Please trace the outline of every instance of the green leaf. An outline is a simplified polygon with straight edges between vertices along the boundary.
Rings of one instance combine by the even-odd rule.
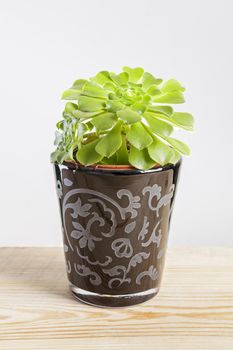
[[[91,121],[91,123],[97,128],[95,129],[102,130],[106,130],[110,129],[116,124],[117,120],[116,114],[107,112],[105,113],[98,115],[100,116],[94,117]]]
[[[109,113],[110,112],[116,112],[124,108],[126,106],[119,101],[115,100],[109,100],[108,102],[107,100],[107,105]]]
[[[64,124],[64,120],[59,120],[61,121],[58,121],[56,125],[57,129],[62,130],[63,130]]]
[[[115,92],[117,87],[115,86],[113,82],[109,82],[105,84],[104,84],[103,88],[109,91],[114,92]]]
[[[77,118],[84,119],[88,119],[100,114],[104,112],[103,110],[96,111],[92,112],[85,112],[78,110],[74,110],[72,114]]]
[[[138,149],[132,146],[130,148],[129,159],[129,163],[136,168],[140,169],[145,170],[152,168],[155,164],[155,163],[150,157],[146,148],[142,150],[138,150]]]
[[[72,89],[69,89],[63,92],[61,99],[66,100],[77,100],[79,98],[80,94],[81,93],[77,90],[70,88]]]
[[[80,110],[86,112],[91,112],[100,110],[104,108],[106,104],[104,100],[92,97],[82,96],[80,96],[78,100],[78,105]]]
[[[115,152],[111,157],[107,158],[108,157],[103,157],[100,163],[100,164],[109,165],[114,165],[118,164],[117,161],[117,155]]]
[[[174,149],[172,149],[173,154],[170,160],[168,161],[172,164],[175,164],[180,160],[181,156],[179,152],[178,152]]]
[[[183,126],[180,120],[179,124],[176,120],[177,118],[174,119],[172,115],[172,117],[168,117],[159,113],[154,113],[153,116],[154,117],[158,119],[166,122],[171,125],[175,127],[175,128],[182,129],[190,131],[193,131],[193,127],[189,126],[190,125],[185,125],[185,121]]]
[[[190,153],[189,147],[182,142],[169,137],[174,128],[178,128],[192,131],[194,122],[192,117],[189,113],[173,112],[172,104],[184,102],[183,91],[185,90],[177,80],[171,79],[165,82],[140,68],[124,67],[120,74],[106,71],[101,71],[94,77],[87,80],[79,79],[74,82],[71,88],[64,92],[62,98],[70,101],[65,106],[63,113],[63,119],[57,123],[58,132],[56,139],[56,150],[52,155],[52,159],[61,162],[65,159],[73,159],[73,150],[79,149],[81,156],[89,157],[90,161],[86,159],[87,164],[93,163],[97,158],[97,162],[112,164],[129,164],[129,155],[133,165],[138,168],[145,169],[157,162],[164,164],[177,162],[181,153],[186,154]],[[149,149],[152,156],[148,154]],[[138,156],[138,161],[134,158]]]
[[[176,112],[175,112],[172,117],[172,120],[179,126],[184,129],[191,131],[193,131],[194,123],[194,119],[192,115],[188,113]]]
[[[79,149],[76,156],[78,161],[82,164],[85,165],[90,165],[94,164],[98,162],[102,159],[102,156],[98,153],[96,152],[95,148],[99,141],[99,139],[98,139],[82,146],[83,147]]]
[[[82,125],[85,125],[87,129],[87,131],[92,131],[93,130],[93,126],[90,121],[83,120],[78,124],[82,123]]]
[[[148,95],[144,95],[143,98],[143,103],[148,104],[151,100],[151,96]]]
[[[144,69],[139,67],[135,68],[131,68],[126,66],[124,68],[123,66],[123,71],[128,73],[129,77],[129,81],[133,83],[137,83],[141,78],[143,76],[144,70]]]
[[[173,158],[174,154],[172,148],[167,145],[157,138],[155,138],[154,142],[148,147],[148,151],[149,155],[154,161],[163,166],[169,163]]]
[[[174,79],[169,79],[171,80],[166,81],[161,88],[161,89],[163,93],[175,91],[179,91],[184,92],[185,90],[184,86],[183,88],[182,86],[178,81]]]
[[[123,72],[117,75],[113,73],[110,74],[111,79],[115,82],[114,83],[118,84],[119,85],[126,84],[128,82],[129,78],[129,74],[125,72]]]
[[[68,152],[66,151],[61,151],[57,153],[57,162],[59,163],[63,163],[64,161],[65,160],[71,159],[70,158],[70,156]]]
[[[57,148],[55,151],[50,154],[50,161],[53,163],[57,161],[57,157],[59,153],[59,151]]]
[[[158,79],[156,78],[151,74],[147,72],[145,72],[143,76],[142,82],[143,80],[142,86],[143,84],[143,88],[146,92],[152,85],[158,85],[162,83],[162,79]]]
[[[56,145],[60,145],[58,144],[62,141],[63,137],[62,133],[58,131],[55,131],[55,138],[54,143],[55,147]]]
[[[105,85],[107,83],[112,83],[112,81],[110,77],[110,75],[108,71],[102,71],[100,72],[96,75],[97,76],[91,78],[92,81],[100,85]]]
[[[116,93],[110,92],[108,96],[109,100],[115,100],[119,101],[119,97],[115,94]]]
[[[184,97],[182,92],[178,91],[174,91],[172,92],[168,92],[160,95],[156,95],[153,99],[154,102],[161,103],[169,103],[176,104],[185,102]]]
[[[163,136],[167,137],[168,136],[173,132],[173,126],[163,121],[158,119],[152,113],[148,113],[148,112],[144,114],[144,117],[149,125],[150,129],[157,134]]]
[[[78,139],[82,138],[82,137],[88,129],[88,126],[85,124],[81,123],[77,123],[76,130],[76,135]]]
[[[82,88],[87,81],[88,80],[83,79],[79,79],[75,81],[72,86],[73,89],[81,91],[82,89]]]
[[[117,164],[122,165],[127,165],[129,164],[128,157],[128,152],[126,143],[126,139],[124,135],[122,135],[122,142],[121,146],[117,151],[116,153],[117,157]]]
[[[149,111],[158,112],[163,114],[169,117],[173,114],[173,108],[170,106],[149,106]]]
[[[173,138],[167,138],[166,141],[171,145],[179,152],[185,155],[190,155],[190,150],[188,146],[188,145],[181,141]]]
[[[72,114],[72,112],[76,110],[78,108],[77,104],[75,104],[71,102],[67,102],[65,106],[65,113],[68,114]]]
[[[74,145],[71,145],[69,149],[66,157],[65,160],[74,160],[74,154],[73,156],[74,149]]]
[[[121,130],[121,123],[118,122],[116,126],[106,135],[101,138],[95,148],[96,152],[103,156],[110,157],[120,148],[122,143]]]
[[[131,109],[138,112],[144,113],[146,109],[146,105],[142,103],[138,102],[137,102],[130,106]]]
[[[132,145],[136,148],[140,150],[144,148],[149,146],[153,141],[152,137],[150,135],[146,130],[141,123],[142,122],[133,123],[127,135],[127,139],[130,143]]]
[[[150,96],[154,96],[160,94],[161,94],[161,90],[159,89],[158,88],[156,85],[153,85],[149,87],[147,91],[147,92]]]
[[[70,148],[68,152],[66,150],[62,149],[57,149],[50,155],[50,159],[52,163],[56,162],[59,163],[63,163],[65,159],[66,160],[73,160],[73,148]]]
[[[141,120],[141,115],[138,113],[129,108],[127,108],[117,111],[117,116],[122,120],[128,123],[129,124],[131,124]]]
[[[104,98],[104,99],[107,98],[108,94],[108,92],[99,86],[91,82],[87,82],[84,86],[82,90],[81,96],[82,95],[93,97]]]

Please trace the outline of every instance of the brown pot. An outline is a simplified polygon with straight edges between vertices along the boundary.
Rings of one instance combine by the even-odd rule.
[[[73,295],[83,302],[100,306],[110,306],[115,307],[132,305],[146,301],[158,293],[162,276],[169,229],[170,217],[173,206],[180,165],[179,161],[178,164],[142,171],[129,167],[104,166],[92,167],[84,167],[69,163],[54,165],[61,213],[65,255],[67,267],[67,273]]]

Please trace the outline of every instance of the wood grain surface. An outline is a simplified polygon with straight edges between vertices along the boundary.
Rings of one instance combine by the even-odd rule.
[[[222,350],[233,349],[233,248],[182,248],[172,249],[168,251],[165,271],[161,290],[158,296],[146,303],[129,308],[113,309],[98,308],[82,304],[75,300],[69,292],[65,273],[63,251],[59,248],[0,248],[0,350],[20,349],[25,350],[41,349],[84,350],[100,349],[113,350],[120,349],[135,350],[150,349],[191,350],[201,349]]]

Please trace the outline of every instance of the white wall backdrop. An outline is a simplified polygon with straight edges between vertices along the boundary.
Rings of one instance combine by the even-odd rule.
[[[124,65],[141,66],[158,76],[166,78],[174,77],[181,81],[187,88],[185,109],[196,116],[196,133],[183,136],[192,148],[192,157],[184,160],[173,218],[169,245],[233,245],[233,209],[232,205],[233,191],[233,139],[232,135],[233,123],[232,101],[233,61],[232,18],[233,4],[232,0],[178,0],[174,1],[140,0],[98,0],[94,1],[68,0],[24,1],[0,0],[0,61],[1,130],[0,145],[1,169],[0,226],[0,245],[25,246],[33,245],[48,246],[61,244],[61,233],[52,167],[49,162],[49,154],[52,148],[55,123],[60,118],[63,106],[60,96],[61,92],[69,86],[75,78],[92,76],[101,69],[118,70]]]

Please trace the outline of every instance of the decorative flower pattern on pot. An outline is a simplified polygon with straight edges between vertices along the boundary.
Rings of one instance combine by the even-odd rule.
[[[94,285],[96,286],[101,284],[102,281],[100,277],[97,273],[93,271],[88,267],[87,267],[84,265],[74,264],[75,270],[76,271],[78,275],[83,276],[89,276],[90,282]]]
[[[149,222],[147,216],[144,216],[144,220],[143,225],[138,235],[138,240],[144,240],[146,236],[148,233]]]
[[[131,270],[133,268],[142,263],[142,261],[148,259],[151,253],[141,252],[136,254],[130,259],[128,266],[120,265],[112,267],[114,268],[108,269],[104,269],[103,271],[107,274],[112,277],[117,275],[117,277],[112,278],[108,283],[109,288],[115,288],[120,286],[125,282],[129,283],[131,282],[131,278],[127,276]]]
[[[104,220],[100,217],[99,217],[97,213],[93,213],[93,217],[89,220],[85,229],[84,228],[80,223],[76,222],[72,222],[73,225],[76,230],[71,231],[71,237],[80,241],[78,241],[80,248],[84,248],[87,246],[90,251],[92,251],[95,247],[95,242],[100,241],[103,239],[98,237],[97,237],[90,233],[91,227],[91,225],[95,222],[99,222],[100,226],[104,226]]]
[[[169,193],[165,194],[162,198],[161,195],[161,187],[156,184],[152,185],[154,186],[148,186],[143,189],[143,195],[147,192],[149,192],[149,198],[148,205],[150,209],[156,212],[156,215],[158,219],[159,217],[159,211],[163,206],[167,206],[170,202],[173,196],[175,188],[175,185],[173,184],[170,189]],[[155,196],[159,201],[158,201],[156,206],[155,208],[152,204],[152,200],[154,199]]]
[[[112,248],[116,256],[120,258],[124,257],[128,258],[132,256],[133,252],[133,249],[131,244],[130,239],[126,238],[121,238],[114,240],[111,245]]]
[[[116,191],[116,195],[109,196],[105,194],[89,188],[79,187],[73,187],[75,182],[65,177],[62,185],[68,188],[65,192],[60,181],[58,188],[58,195],[61,202],[64,239],[64,251],[69,258],[67,264],[67,272],[71,276],[73,271],[80,276],[86,277],[91,285],[96,286],[107,283],[109,288],[119,288],[124,284],[134,283],[139,286],[147,279],[154,281],[159,278],[161,263],[156,267],[150,263],[161,258],[162,251],[160,246],[163,234],[167,232],[171,205],[171,200],[174,194],[175,184],[170,185],[166,193],[161,186],[155,183],[151,186],[146,186],[141,189],[141,193],[134,194],[129,190],[124,188]],[[100,252],[103,244],[109,244],[112,253],[101,257],[96,251]],[[118,223],[122,225],[124,237],[115,236]],[[166,211],[166,217],[160,217],[162,207],[169,206],[170,210]],[[148,216],[150,211],[156,214],[156,219],[150,222]],[[147,214],[143,216],[143,222],[138,221],[139,210]],[[127,203],[124,207],[121,203]],[[70,250],[74,253],[70,256]],[[158,256],[154,256],[156,250]]]
[[[162,233],[160,228],[157,232],[157,228],[159,227],[161,221],[159,221],[155,226],[149,239],[148,240],[148,241],[142,243],[142,247],[148,247],[151,243],[155,243],[157,246],[158,247],[159,247],[162,236]]]
[[[87,204],[87,203],[83,205],[81,204],[81,200],[79,197],[75,203],[69,203],[71,204],[67,205],[67,209],[69,209],[69,208],[73,210],[73,213],[70,215],[74,218],[77,218],[79,216],[83,217],[87,217],[90,213],[89,211],[91,208],[91,204]]]
[[[151,278],[152,280],[156,280],[158,276],[158,272],[154,266],[152,264],[147,271],[144,271],[139,274],[136,279],[136,284],[140,285],[143,278],[147,276]]]
[[[123,196],[127,196],[129,201],[129,205],[125,209],[126,212],[130,212],[131,214],[131,218],[135,218],[137,215],[138,214],[137,209],[139,209],[141,207],[140,200],[140,196],[136,195],[137,196],[133,196],[131,192],[129,190],[125,189],[122,189],[117,192],[118,199],[119,198],[120,200]]]

